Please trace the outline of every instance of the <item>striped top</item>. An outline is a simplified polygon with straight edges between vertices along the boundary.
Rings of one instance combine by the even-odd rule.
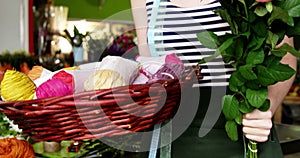
[[[217,34],[220,35],[230,31],[228,23],[223,21],[220,17],[216,15],[214,11],[222,5],[219,2],[215,1],[209,4],[191,8],[187,8],[179,7],[168,0],[162,0],[159,5],[159,8],[157,12],[156,22],[154,24],[154,40],[156,51],[158,55],[164,55],[172,53],[176,53],[186,65],[196,65],[198,61],[204,57],[212,55],[216,50],[206,48],[201,44],[197,38],[197,33],[204,30],[212,31]],[[214,86],[227,86],[230,75],[235,69],[228,64],[224,63],[221,57],[219,57],[211,61],[201,65],[204,78],[194,85],[195,87]],[[146,0],[146,6],[149,24],[151,17],[153,13],[153,0]]]

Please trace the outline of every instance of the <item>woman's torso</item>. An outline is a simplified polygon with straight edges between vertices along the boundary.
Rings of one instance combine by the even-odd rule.
[[[196,65],[202,58],[213,54],[215,50],[206,48],[200,43],[197,37],[197,33],[207,30],[207,31],[211,31],[219,35],[224,34],[230,31],[228,24],[213,12],[221,6],[219,2],[215,1],[211,2],[211,3],[192,8],[180,7],[169,0],[161,0],[156,19],[154,32],[155,34],[154,38],[156,50],[158,55],[164,55],[172,53],[176,53],[185,63],[185,65]],[[217,86],[227,86],[230,75],[234,69],[228,64],[224,63],[221,57],[217,57],[216,59],[201,65],[202,69],[202,73],[204,77],[199,83],[194,85],[198,87]],[[146,6],[148,18],[148,23],[149,23],[153,9],[153,0],[146,0]]]

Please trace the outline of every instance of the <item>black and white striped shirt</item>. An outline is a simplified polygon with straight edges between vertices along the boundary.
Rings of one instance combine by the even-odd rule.
[[[154,38],[156,51],[158,55],[164,55],[172,53],[176,53],[186,65],[196,65],[198,61],[204,57],[212,55],[215,51],[204,47],[197,38],[197,34],[202,30],[212,31],[219,35],[227,33],[225,32],[230,32],[228,23],[223,21],[220,17],[216,15],[214,11],[222,5],[217,1],[204,5],[196,7],[188,8],[179,7],[168,0],[164,0],[160,2],[160,6],[157,13],[154,32],[155,34]],[[225,64],[220,56],[211,61],[201,65],[204,78],[199,81],[199,84],[195,84],[196,87],[211,86],[227,86],[230,75],[234,70],[229,64]],[[146,6],[148,17],[148,22],[150,21],[153,5],[153,0],[146,0]]]

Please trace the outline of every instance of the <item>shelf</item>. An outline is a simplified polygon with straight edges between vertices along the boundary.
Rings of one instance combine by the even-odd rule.
[[[281,106],[295,106],[299,105],[300,107],[300,97],[296,96],[286,96],[281,105],[279,105],[274,115],[274,122],[281,123],[282,121],[282,115],[283,107]]]
[[[296,96],[286,96],[283,102],[284,105],[300,105],[300,97]]]

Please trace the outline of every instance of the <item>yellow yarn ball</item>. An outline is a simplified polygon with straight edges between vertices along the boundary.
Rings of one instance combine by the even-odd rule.
[[[29,100],[33,99],[35,91],[36,91],[36,87],[32,80],[25,74],[14,70],[7,70],[4,75],[4,77],[1,83],[1,94],[4,100],[8,101],[25,100]]]

